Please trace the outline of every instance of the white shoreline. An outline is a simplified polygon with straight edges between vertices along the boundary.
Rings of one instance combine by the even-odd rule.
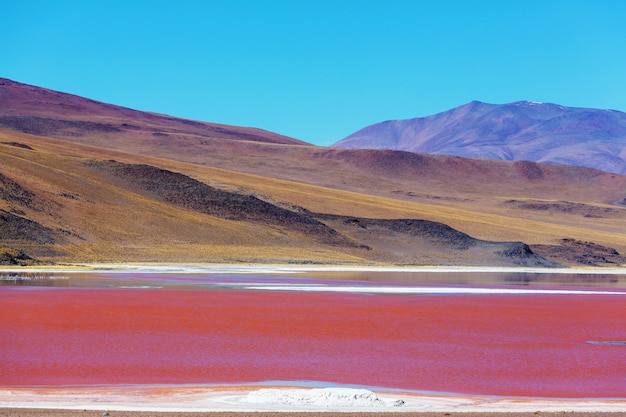
[[[533,294],[554,295],[626,295],[626,291],[614,291],[587,289],[583,290],[545,289],[507,288],[468,287],[408,286],[363,286],[347,286],[325,285],[311,284],[307,285],[297,284],[250,284],[246,283],[235,287],[247,290],[258,291],[275,291],[318,292],[353,293],[411,295],[433,295],[437,294],[444,295],[450,295],[454,294],[463,295],[485,295],[502,294],[525,295]]]
[[[375,392],[378,396],[386,401],[404,401],[403,405],[361,406],[321,405],[310,404],[304,405],[245,403],[249,393],[258,391],[264,387],[162,387],[130,387],[41,388],[0,388],[0,408],[70,409],[76,410],[139,411],[166,412],[281,412],[298,411],[321,412],[515,412],[626,412],[626,399],[561,399],[514,397],[498,397],[471,395],[438,395],[397,392]],[[274,390],[283,390],[287,392],[298,390],[304,392],[313,389],[301,388],[273,387]]]
[[[455,272],[470,273],[520,273],[543,274],[593,274],[626,275],[626,269],[601,270],[597,269],[553,269],[521,268],[429,267],[390,267],[340,266],[276,265],[178,265],[164,264],[160,265],[118,264],[113,265],[93,264],[85,264],[69,269],[41,268],[18,269],[14,268],[0,268],[0,280],[11,280],[16,279],[9,274],[48,274],[65,278],[77,274],[96,274],[114,276],[122,274],[151,274],[170,275],[181,274],[222,275],[294,275],[319,272],[324,273],[376,272],[381,273],[451,273]],[[224,288],[254,291],[286,291],[413,295],[450,295],[454,294],[465,295],[514,294],[592,295],[626,295],[626,288],[613,289],[587,288],[582,289],[566,288],[530,288],[520,287],[508,288],[503,286],[507,283],[488,283],[478,282],[475,286],[459,285],[439,285],[435,283],[421,284],[417,283],[397,285],[374,284],[362,285],[332,284],[328,282],[315,283],[277,282],[269,282],[244,279],[240,282],[212,282],[212,284]],[[118,288],[163,288],[153,285],[118,286]],[[4,279],[4,274],[11,279]],[[29,280],[27,275],[24,280]]]
[[[616,268],[548,268],[526,267],[452,266],[382,266],[348,265],[260,264],[183,264],[165,263],[161,264],[121,263],[100,263],[92,264],[82,263],[63,266],[37,267],[0,267],[0,272],[17,273],[23,272],[38,273],[79,273],[90,272],[108,274],[135,272],[140,273],[231,273],[235,274],[274,273],[341,272],[420,272],[443,273],[459,272],[468,273],[518,273],[541,274],[581,274],[604,275],[626,275],[626,267]]]

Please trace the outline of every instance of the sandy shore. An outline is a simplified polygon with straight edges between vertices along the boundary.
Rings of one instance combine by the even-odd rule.
[[[532,417],[540,416],[557,417],[563,416],[574,417],[615,417],[623,415],[623,412],[575,412],[567,413],[559,412],[551,413],[529,412],[455,412],[449,413],[431,412],[398,413],[390,412],[342,412],[340,417],[404,417],[408,416],[429,417],[455,416],[462,417]],[[163,417],[167,416],[184,417],[242,417],[246,416],[257,417],[327,417],[337,413],[329,412],[244,412],[148,412],[116,411],[108,413],[110,417]],[[0,416],[5,417],[103,417],[103,411],[84,410],[38,409],[22,409],[0,408]]]
[[[39,388],[35,389],[19,388],[0,388],[0,416],[101,416],[107,411],[111,417],[134,416],[138,417],[174,415],[178,417],[193,416],[233,416],[253,415],[257,417],[272,416],[300,416],[329,415],[340,413],[342,417],[355,416],[362,417],[382,415],[387,417],[412,415],[427,416],[440,416],[459,413],[465,416],[487,415],[491,417],[500,416],[510,417],[535,415],[539,413],[566,414],[572,416],[614,416],[626,414],[626,400],[576,400],[512,398],[479,396],[428,395],[400,392],[378,392],[374,394],[386,401],[402,401],[402,405],[369,406],[308,404],[304,405],[247,402],[250,393],[258,393],[263,387],[254,386],[212,387],[192,387],[188,386],[158,387],[125,387]],[[293,392],[293,388],[280,387],[280,391]],[[299,388],[298,390],[306,393],[312,390]]]

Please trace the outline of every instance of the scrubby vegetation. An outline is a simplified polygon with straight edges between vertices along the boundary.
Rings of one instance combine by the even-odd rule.
[[[311,146],[297,140],[261,130],[190,121],[135,111],[6,81],[0,87],[0,245],[11,249],[4,262],[29,261],[20,254],[48,262],[259,262],[440,264],[457,265],[622,265],[626,248],[626,207],[623,203],[626,177],[585,168],[521,162],[495,161],[391,151],[334,149]]]

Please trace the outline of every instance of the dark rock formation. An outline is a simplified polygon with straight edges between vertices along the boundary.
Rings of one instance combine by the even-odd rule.
[[[240,221],[251,221],[276,226],[299,233],[304,233],[317,240],[327,244],[347,246],[356,246],[356,244],[338,233],[333,229],[311,217],[298,212],[279,207],[251,195],[236,193],[217,189],[185,175],[151,166],[138,164],[126,164],[115,161],[90,161],[88,165],[105,171],[123,180],[128,187],[148,192],[154,198],[191,210],[226,219]]]
[[[534,251],[548,258],[552,257],[556,258],[565,259],[576,264],[591,266],[623,265],[626,264],[626,257],[621,255],[615,249],[594,243],[572,239],[564,238],[554,245],[533,245]]]
[[[535,267],[539,266],[544,267],[557,267],[562,266],[555,262],[547,260],[543,257],[533,252],[529,245],[521,242],[513,242],[509,244],[509,248],[505,249],[506,250],[495,252],[498,254],[511,260],[513,264],[521,266],[530,266]]]
[[[0,247],[0,265],[17,266],[23,266],[30,265],[37,262],[35,259],[27,255],[21,251],[9,248],[4,247]]]
[[[60,233],[44,226],[37,222],[11,213],[0,209],[0,242],[14,241],[31,242],[41,244],[53,244],[64,240]]]

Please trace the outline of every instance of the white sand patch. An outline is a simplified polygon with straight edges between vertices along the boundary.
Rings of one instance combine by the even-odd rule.
[[[274,389],[268,388],[251,392],[241,400],[242,403],[287,406],[289,407],[296,406],[301,406],[317,408],[323,407],[340,408],[346,407],[353,408],[400,407],[406,403],[400,399],[387,399],[379,396],[373,392],[365,389],[337,388],[297,389]]]
[[[329,389],[285,388],[180,386],[120,386],[112,387],[6,388],[0,387],[0,415],[3,407],[14,408],[35,408],[169,412],[212,412],[225,411],[240,412],[273,411],[364,412],[369,411],[424,412],[575,412],[611,412],[622,413],[626,411],[626,399],[605,400],[579,399],[564,400],[552,399],[455,395],[427,395],[416,393],[376,393],[363,389],[349,389],[333,387]],[[388,400],[387,395],[394,398]]]

